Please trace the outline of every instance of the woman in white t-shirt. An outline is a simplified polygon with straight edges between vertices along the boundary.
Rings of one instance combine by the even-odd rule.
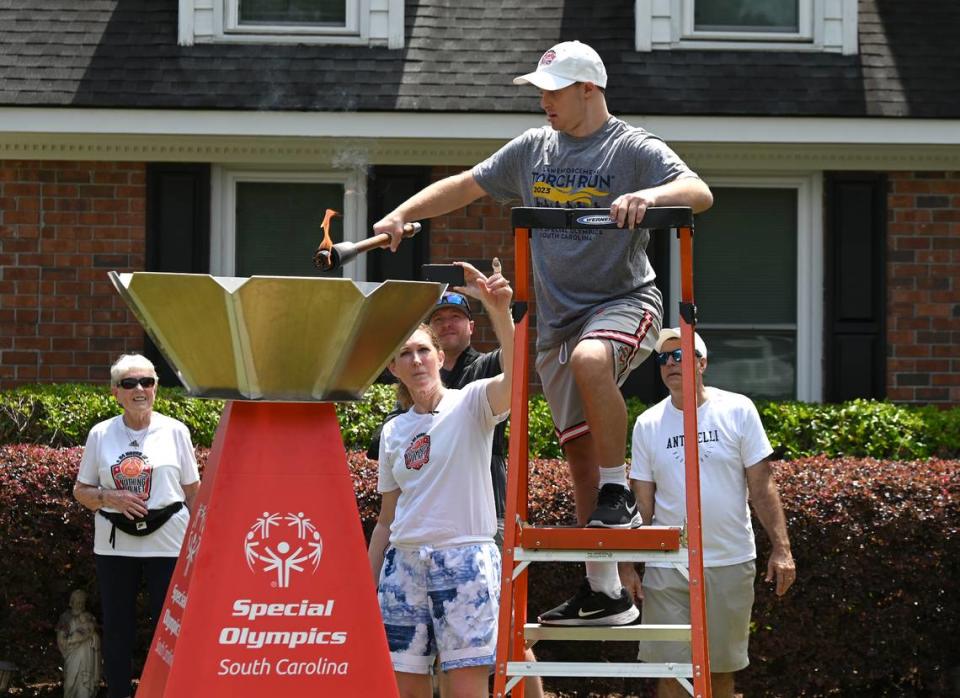
[[[406,697],[432,696],[430,672],[437,656],[454,696],[487,696],[487,676],[495,659],[501,559],[494,541],[497,526],[489,459],[495,425],[507,417],[510,401],[513,337],[513,324],[510,312],[511,289],[494,259],[494,274],[489,277],[463,262],[465,286],[453,289],[481,300],[502,348],[502,375],[477,381],[460,390],[444,388],[440,375],[444,355],[430,326],[420,325],[388,365],[398,380],[398,399],[410,409],[384,425],[380,444],[378,489],[382,494],[381,510],[368,551],[400,693]]]
[[[112,393],[124,410],[122,414],[94,425],[88,436],[74,490],[75,499],[95,513],[94,553],[103,614],[103,643],[104,669],[109,698],[125,698],[131,694],[131,664],[136,624],[135,607],[142,580],[148,588],[150,623],[156,625],[189,521],[189,508],[200,487],[198,468],[188,428],[177,420],[152,412],[157,392],[157,375],[153,364],[140,354],[122,355],[110,370]]]

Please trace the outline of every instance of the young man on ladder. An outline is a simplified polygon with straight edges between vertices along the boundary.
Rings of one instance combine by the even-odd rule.
[[[627,485],[625,461],[627,410],[618,386],[652,352],[662,317],[661,296],[654,283],[655,274],[645,254],[649,231],[601,230],[577,231],[533,230],[532,244],[537,313],[537,367],[573,480],[578,524],[624,528],[639,525],[635,500]],[[399,206],[374,226],[375,233],[390,232],[394,251],[400,243],[404,223],[445,214],[488,194],[501,201],[521,198],[524,206],[570,207],[607,207],[619,227],[629,229],[640,223],[647,208],[655,206],[688,206],[698,213],[713,204],[707,185],[659,138],[609,115],[605,99],[607,76],[602,60],[592,48],[577,41],[561,42],[543,54],[535,71],[514,79],[515,84],[531,84],[538,88],[549,125],[527,131],[471,170],[435,182]],[[541,616],[543,624],[610,625],[633,622],[639,614],[630,595],[622,587],[615,562],[588,562],[587,579],[573,598]]]

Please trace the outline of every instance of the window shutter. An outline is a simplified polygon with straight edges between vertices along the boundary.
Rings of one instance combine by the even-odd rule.
[[[886,177],[881,174],[828,173],[826,183],[827,205],[825,251],[825,377],[824,396],[827,401],[840,402],[857,398],[883,398],[885,394],[885,286]]]
[[[147,164],[146,221],[146,271],[186,273],[209,273],[210,248],[210,167],[206,164]],[[156,365],[162,386],[176,386],[180,384],[173,371],[151,340],[146,337],[144,354]]]
[[[390,166],[378,166],[372,168],[368,184],[368,204],[369,228],[397,206],[430,183],[430,168],[424,167]],[[416,280],[421,279],[420,266],[429,261],[429,221],[421,221],[423,228],[416,236],[404,242],[395,253],[380,253],[367,255],[367,280],[379,282],[387,279]]]

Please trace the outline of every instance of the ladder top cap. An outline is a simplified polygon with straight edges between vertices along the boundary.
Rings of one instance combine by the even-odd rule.
[[[514,207],[512,211],[512,224],[514,228],[602,229],[618,229],[616,223],[609,215],[609,208],[560,208],[538,207]],[[638,229],[673,229],[693,226],[693,213],[691,207],[655,207],[648,208]]]

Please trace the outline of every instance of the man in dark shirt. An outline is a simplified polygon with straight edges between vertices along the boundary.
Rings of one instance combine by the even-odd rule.
[[[502,371],[499,348],[491,352],[482,353],[470,346],[475,324],[467,297],[456,292],[448,292],[443,294],[427,322],[437,335],[445,357],[440,373],[444,383],[448,388],[460,389],[474,381],[499,375]],[[503,523],[505,507],[506,485],[505,431],[507,422],[502,422],[495,429],[491,458],[491,471],[498,524],[497,542],[502,545]]]

